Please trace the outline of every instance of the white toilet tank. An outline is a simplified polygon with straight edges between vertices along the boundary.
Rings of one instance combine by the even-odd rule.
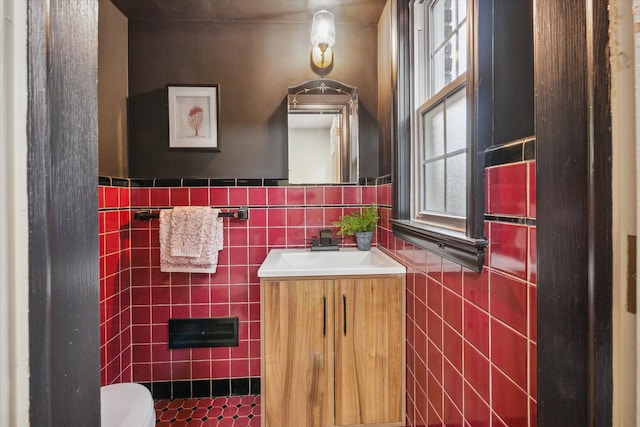
[[[101,387],[101,427],[153,427],[155,424],[155,412],[153,400],[151,394],[147,388],[137,383],[121,383]]]

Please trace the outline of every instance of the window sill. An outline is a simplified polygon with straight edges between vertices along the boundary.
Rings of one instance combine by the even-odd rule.
[[[464,233],[433,226],[426,225],[415,221],[391,219],[391,223],[394,236],[453,261],[463,266],[471,269],[477,272],[481,272],[485,261],[485,249],[488,243],[486,239],[476,239],[468,237]]]

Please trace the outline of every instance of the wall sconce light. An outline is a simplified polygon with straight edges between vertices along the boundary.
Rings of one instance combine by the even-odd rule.
[[[333,55],[331,48],[335,42],[335,30],[334,17],[332,13],[326,10],[322,10],[314,14],[311,29],[311,44],[314,46],[311,55],[313,64],[320,69],[324,69],[332,65]]]

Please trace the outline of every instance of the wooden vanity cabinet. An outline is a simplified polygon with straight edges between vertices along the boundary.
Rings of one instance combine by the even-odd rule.
[[[275,427],[404,426],[405,392],[404,275],[351,277],[263,279],[261,288],[262,320],[262,427]]]

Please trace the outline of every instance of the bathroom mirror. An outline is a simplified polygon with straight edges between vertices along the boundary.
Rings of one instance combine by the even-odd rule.
[[[359,164],[358,153],[358,102],[357,89],[335,80],[321,79],[306,82],[288,89],[288,161],[289,183],[298,184],[353,183],[358,181]]]

